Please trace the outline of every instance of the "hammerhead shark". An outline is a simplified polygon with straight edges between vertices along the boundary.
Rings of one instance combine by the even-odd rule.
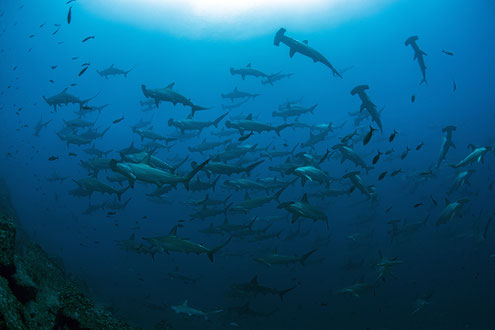
[[[308,57],[312,59],[314,63],[320,62],[332,70],[333,75],[342,78],[341,74],[336,70],[330,62],[319,52],[308,45],[308,40],[299,41],[285,35],[286,29],[281,27],[276,34],[274,40],[274,45],[279,46],[280,42],[284,43],[286,45],[291,49],[289,54],[292,59],[295,53],[299,53]]]

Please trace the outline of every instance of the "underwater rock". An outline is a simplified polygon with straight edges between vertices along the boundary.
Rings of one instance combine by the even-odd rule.
[[[0,329],[27,329],[23,322],[23,314],[22,305],[18,301],[11,291],[7,280],[0,276]]]
[[[26,235],[19,226],[15,212],[10,201],[10,197],[4,183],[0,179],[0,329],[134,329],[123,322],[113,317],[110,313],[95,305],[93,301],[84,295],[65,274],[63,268],[54,260],[38,245],[30,241]],[[16,239],[16,233],[22,239]]]
[[[12,219],[6,216],[2,215],[0,217],[0,272],[7,271],[7,267],[8,268],[12,267],[14,261],[15,247],[15,243],[16,231],[14,223]]]

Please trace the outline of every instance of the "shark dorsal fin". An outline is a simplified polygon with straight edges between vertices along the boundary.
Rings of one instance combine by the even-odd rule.
[[[63,90],[61,93],[65,93],[68,89],[68,87],[67,87],[64,89]]]
[[[248,114],[248,116],[246,118],[246,120],[252,120],[252,113]]]
[[[170,83],[170,84],[166,86],[166,89],[172,89],[174,86],[175,82],[174,82]]]
[[[257,275],[256,275],[251,279],[250,283],[253,284],[257,284],[258,283],[257,279]]]
[[[248,200],[251,199],[248,192],[246,192],[245,195],[244,200]]]
[[[246,66],[247,68],[251,68],[251,63],[248,63]]]
[[[304,193],[304,194],[301,200],[303,203],[307,203],[309,204],[307,193]]]
[[[176,236],[177,232],[178,225],[176,225],[170,230],[169,235],[170,236]]]
[[[308,45],[308,40],[303,40],[302,42],[307,45]]]

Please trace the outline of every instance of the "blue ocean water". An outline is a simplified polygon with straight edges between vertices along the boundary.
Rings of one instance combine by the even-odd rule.
[[[88,295],[131,325],[150,329],[162,319],[179,329],[492,329],[495,257],[493,218],[494,104],[492,95],[495,51],[494,5],[489,1],[391,1],[335,24],[306,27],[301,22],[265,23],[266,32],[239,37],[203,33],[198,37],[142,26],[99,13],[82,1],[6,1],[0,5],[1,90],[0,175],[7,181],[24,228],[50,255],[62,259],[68,273],[84,283]],[[264,159],[250,174],[221,174],[214,190],[192,191],[180,183],[159,198],[148,198],[157,185],[139,181],[122,194],[121,203],[131,199],[124,209],[105,208],[84,215],[87,206],[116,201],[115,196],[94,192],[90,198],[72,196],[78,180],[89,176],[120,190],[130,185],[127,179],[120,184],[107,181],[117,171],[107,167],[96,174],[82,167],[83,163],[95,157],[83,151],[92,146],[111,153],[102,157],[126,165],[119,151],[133,143],[139,149],[151,139],[143,139],[130,127],[141,120],[151,122],[143,128],[173,139],[165,149],[151,147],[146,150],[172,166],[189,157],[174,173],[184,176],[194,168],[194,162],[222,162],[220,153],[246,145],[254,150],[224,161],[240,168]],[[237,213],[230,209],[205,219],[190,217],[204,206],[190,206],[191,201],[222,200],[232,194],[226,203],[206,208],[217,210],[245,201],[245,190],[226,186],[225,180],[249,179],[265,186],[269,179],[295,181],[264,205]],[[146,98],[141,87],[160,90],[174,82],[173,89],[197,105],[209,108],[195,113],[193,120],[211,121],[228,112],[217,127],[209,126],[193,137],[185,136],[168,122],[186,120],[191,113],[189,106]],[[233,238],[215,254],[213,263],[206,255],[171,251],[142,239],[166,235],[178,224],[177,236],[211,248]],[[298,52],[291,58],[286,44],[274,45],[274,36],[283,25],[286,36],[303,41],[323,55],[343,77],[334,76],[329,68]],[[67,138],[87,133],[88,128],[64,128],[69,121],[79,118],[76,112],[107,104],[106,108],[81,117],[100,132],[110,127],[103,137],[67,147]],[[289,126],[278,133],[234,130],[228,137],[214,135],[250,114],[258,123]],[[265,74],[293,73],[292,77],[262,85],[266,78],[232,75],[229,68],[246,69],[247,64]],[[327,217],[329,221],[315,221],[286,210],[302,200],[306,192],[309,204]],[[289,101],[295,102],[285,110],[318,104],[314,111],[284,120],[271,114]],[[270,255],[299,257],[315,249],[305,262],[269,266],[258,259]],[[70,94],[89,102],[51,107],[44,99],[58,94],[66,88]],[[239,103],[220,96],[236,89],[260,95],[233,109],[223,107]],[[421,84],[422,74],[412,47],[403,43],[415,35],[425,63],[427,84]],[[224,223],[246,225],[256,218],[252,227],[209,235],[204,230]],[[446,126],[456,126],[445,160],[439,161]],[[368,169],[343,159],[339,144],[354,150]],[[361,109],[362,101],[350,92],[358,85],[368,85],[367,95],[373,104]],[[255,187],[247,197],[274,197],[279,189]],[[204,142],[232,141],[201,153],[188,150]],[[190,306],[207,313],[207,317],[176,312],[186,299]],[[298,175],[303,167],[312,167],[327,175],[321,183],[309,174]],[[106,78],[97,73],[112,66],[130,73]],[[190,180],[213,181],[218,175],[201,171]],[[369,107],[379,112],[384,131],[369,117]],[[266,289],[238,286],[255,278]],[[343,176],[359,170],[362,186]],[[317,144],[306,143],[310,135],[326,133]],[[282,164],[293,164],[280,173],[269,168]],[[126,249],[121,243],[133,236],[135,245]],[[376,128],[367,144],[363,143],[371,127]],[[330,189],[339,196],[316,196]],[[34,135],[37,123],[49,123]],[[333,129],[309,127],[332,123]],[[476,150],[471,162],[460,162]],[[280,299],[279,290],[293,288]],[[139,103],[152,100],[149,110]],[[68,25],[67,14],[71,6],[71,21]],[[287,153],[275,156],[268,155],[274,151]],[[53,182],[54,175],[65,179]]]

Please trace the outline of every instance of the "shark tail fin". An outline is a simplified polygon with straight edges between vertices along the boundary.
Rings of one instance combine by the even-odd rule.
[[[214,257],[213,259],[214,254],[224,247],[232,240],[232,236],[231,236],[223,243],[211,249],[207,252],[208,257],[212,263],[214,261]]]
[[[280,131],[288,127],[292,126],[292,124],[283,124],[276,127],[276,132],[279,137],[280,135]]]
[[[304,264],[308,257],[316,251],[318,249],[312,249],[312,250],[300,257],[299,261],[304,267]]]
[[[426,78],[423,78],[420,83],[421,86],[423,83],[427,85],[428,85],[428,81],[427,83]]]
[[[224,205],[232,196],[232,194],[231,194],[227,196],[223,201]]]
[[[189,191],[189,183],[192,178],[204,167],[208,164],[211,159],[207,159],[207,160],[197,166],[191,171],[183,178],[183,183],[187,191],[188,189]]]
[[[213,124],[217,129],[218,125],[223,118],[228,115],[228,112],[225,113],[216,119],[213,123]]]
[[[275,193],[274,198],[279,204],[280,202],[280,200],[279,200],[281,193],[290,185],[285,185],[284,187],[279,190],[279,191]]]
[[[122,189],[117,191],[117,194],[116,192],[119,202],[121,199],[122,194],[126,192],[130,187],[131,186],[128,186]]]
[[[215,187],[218,181],[219,181],[220,175],[212,182],[212,189],[215,193]]]
[[[234,203],[235,202],[232,202],[226,206],[223,211],[224,215],[227,216],[227,212]]]
[[[265,161],[263,160],[261,160],[257,162],[250,165],[245,168],[245,171],[249,177],[251,171],[259,165]]]
[[[198,105],[194,105],[194,103],[191,107],[191,115],[193,118],[196,111],[205,110],[209,109],[210,108],[200,106]]]
[[[296,285],[295,285],[292,287],[284,290],[280,290],[278,293],[282,302],[284,295],[291,291],[298,286]]]
[[[171,172],[172,173],[173,173],[186,162],[189,158],[189,156],[186,157],[186,158],[174,166],[172,167]]]
[[[134,71],[132,70],[136,67],[135,66],[133,67],[127,71],[124,72],[124,77],[127,78],[127,74],[131,72],[132,71]]]

